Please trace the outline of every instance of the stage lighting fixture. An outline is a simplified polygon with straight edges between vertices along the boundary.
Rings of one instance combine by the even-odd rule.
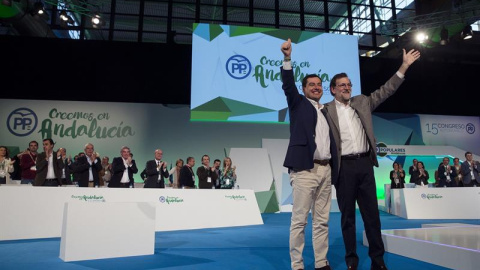
[[[60,20],[59,21],[59,25],[64,28],[67,28],[70,23],[71,26],[74,22],[74,21],[71,16],[69,16],[65,10],[61,10],[59,16]]]
[[[471,25],[468,25],[462,30],[461,35],[462,39],[467,40],[467,39],[471,39],[473,36],[472,28]]]
[[[448,30],[444,27],[443,27],[440,34],[440,45],[446,45],[448,42]]]
[[[43,15],[45,12],[44,8],[44,4],[42,2],[38,1],[39,2],[35,2],[34,5],[33,9],[31,14],[34,15]]]
[[[419,43],[424,43],[427,39],[428,41],[428,35],[424,34],[426,33],[420,32],[418,34],[417,32],[416,38]]]
[[[94,14],[91,20],[93,29],[94,28],[100,28],[105,25],[105,22],[100,14],[96,13],[98,14]]]

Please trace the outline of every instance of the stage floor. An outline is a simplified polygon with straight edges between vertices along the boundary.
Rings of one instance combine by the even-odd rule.
[[[480,226],[460,223],[445,223],[441,224],[422,224],[422,228],[408,229],[400,229],[382,230],[382,237],[384,241],[386,251],[392,253],[449,268],[461,270],[475,269],[480,263]],[[364,244],[368,245],[366,238],[364,232]]]

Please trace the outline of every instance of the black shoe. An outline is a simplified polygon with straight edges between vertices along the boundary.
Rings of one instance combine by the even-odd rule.
[[[331,267],[328,265],[326,265],[320,268],[315,268],[315,270],[331,270]]]
[[[371,266],[371,270],[388,270],[388,269],[384,263],[380,264],[372,264]]]

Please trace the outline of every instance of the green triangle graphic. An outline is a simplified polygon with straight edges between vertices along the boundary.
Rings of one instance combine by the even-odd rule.
[[[256,192],[255,194],[259,208],[261,213],[274,213],[279,211],[278,201],[277,200],[275,191],[266,191],[262,192]]]
[[[192,114],[199,115],[198,112],[219,113],[224,113],[228,112],[230,116],[237,116],[253,114],[269,112],[273,112],[274,110],[267,108],[238,101],[222,97],[218,97],[201,105],[197,107],[192,109]],[[204,119],[202,118],[195,118],[198,119]]]
[[[214,40],[214,39],[222,33],[223,33],[223,29],[219,26],[221,25],[217,25],[211,24],[209,28],[210,32],[210,41]]]
[[[241,26],[230,26],[230,37],[245,35],[257,33],[276,32],[278,32],[278,29],[272,28],[249,27]]]
[[[213,112],[211,111],[220,112],[230,112],[230,110],[221,97],[218,97],[205,103],[197,107],[192,109],[192,111],[208,111]]]

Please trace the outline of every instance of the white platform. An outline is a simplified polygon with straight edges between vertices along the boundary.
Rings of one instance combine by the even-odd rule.
[[[3,219],[0,223],[0,240],[32,239],[57,237],[61,237],[64,203],[70,202],[96,203],[109,202],[145,202],[154,203],[156,208],[156,231],[166,231],[253,225],[264,224],[259,209],[253,190],[222,190],[174,189],[151,189],[93,188],[57,187],[36,187],[24,185],[0,187],[0,215]]]
[[[408,219],[480,219],[480,210],[476,206],[480,206],[480,188],[474,187],[465,188],[464,186],[457,188],[415,188],[391,189],[391,213],[398,216]],[[458,207],[461,205],[470,207]]]
[[[155,213],[156,211],[154,203],[93,203],[71,202],[65,204],[65,209],[64,214],[60,247],[60,257],[64,262],[133,256],[148,255],[154,254],[155,240]]]
[[[448,268],[459,270],[469,270],[476,269],[480,264],[480,226],[464,224],[460,227],[458,223],[452,227],[440,227],[440,224],[434,224],[432,227],[415,229],[387,230],[382,230],[382,237],[385,247],[386,252],[392,253]],[[363,236],[363,244],[368,246],[368,242],[364,231]],[[432,225],[425,224],[421,227]]]

